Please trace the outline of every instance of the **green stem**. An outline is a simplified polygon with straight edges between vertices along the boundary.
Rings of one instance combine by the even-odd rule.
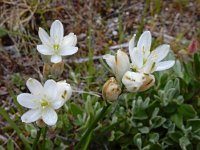
[[[42,150],[46,149],[45,148],[46,140],[46,135],[48,127],[46,125],[45,129],[44,127],[42,133],[43,131],[43,137]]]
[[[38,142],[41,135],[42,128],[41,127],[37,133],[36,137],[33,144],[33,150],[37,149],[36,148],[36,146]]]
[[[84,146],[84,149],[87,149],[87,147],[89,144],[91,138],[88,138],[89,134],[91,136],[90,134],[92,131],[96,126],[96,125],[100,119],[104,117],[106,113],[106,110],[109,108],[110,104],[108,104],[104,107],[103,107],[102,111],[99,113],[89,126],[83,135],[78,143],[75,147],[75,150],[79,150],[81,149],[81,145],[83,148]],[[88,145],[83,145],[83,146],[82,145],[83,144],[84,140],[87,140],[86,144]]]

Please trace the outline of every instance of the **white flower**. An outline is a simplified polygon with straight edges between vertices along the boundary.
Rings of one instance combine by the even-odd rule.
[[[124,75],[122,79],[122,82],[125,86],[127,90],[127,91],[132,92],[139,92],[147,90],[154,85],[155,81],[155,79],[153,75],[149,74],[149,75],[147,74],[135,72],[129,71],[127,71]]]
[[[145,77],[143,73],[139,73],[130,71],[127,71],[124,75],[122,79],[122,82],[125,86],[127,90],[127,91],[132,92],[137,92],[143,84],[144,80],[145,82]]]
[[[34,122],[40,119],[41,119],[48,125],[55,125],[57,121],[57,114],[55,110],[58,109],[63,106],[66,101],[71,97],[72,91],[71,86],[68,84],[64,82],[56,82],[53,80],[47,80],[44,85],[43,87],[40,82],[34,79],[30,78],[31,79],[28,79],[26,84],[28,88],[31,93],[23,93],[17,96],[17,100],[19,104],[25,107],[30,109],[30,110],[23,114],[21,117],[22,122],[29,123]]]
[[[116,56],[108,54],[104,55],[103,57],[108,65],[112,70],[118,81],[119,82],[121,82],[121,80],[125,72],[127,72],[130,68],[130,64],[129,59],[127,54],[121,50],[118,50]]]
[[[166,44],[164,44],[156,48],[155,50],[151,51],[150,52],[152,38],[151,35],[152,34],[148,31],[145,31],[140,37],[138,42],[136,47],[135,44],[135,34],[133,37],[130,41],[129,44],[129,50],[131,61],[131,67],[134,71],[141,72],[148,74],[152,73],[155,71],[160,71],[168,69],[172,67],[175,63],[175,61],[173,60],[166,61],[162,61],[167,55],[168,54],[170,50],[170,46]]]
[[[56,63],[63,61],[61,56],[64,56],[71,55],[77,52],[78,51],[78,47],[75,47],[76,43],[77,43],[77,39],[76,35],[73,34],[75,33],[71,33],[66,36],[64,36],[64,29],[62,23],[58,20],[57,20],[53,22],[50,29],[50,37],[44,29],[40,28],[39,29],[39,37],[42,42],[42,45],[37,45],[37,50],[42,54],[51,56],[51,62]]]

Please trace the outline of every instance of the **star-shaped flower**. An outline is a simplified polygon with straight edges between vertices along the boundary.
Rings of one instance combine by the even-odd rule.
[[[39,37],[42,42],[42,44],[41,45],[37,45],[37,50],[42,54],[51,56],[51,62],[56,63],[63,61],[61,56],[64,56],[71,55],[77,52],[78,51],[78,47],[75,47],[76,43],[77,43],[77,39],[76,35],[73,34],[75,33],[71,33],[66,36],[64,36],[64,29],[62,23],[58,20],[57,20],[53,22],[50,29],[50,37],[44,29],[40,28],[39,29]]]
[[[17,100],[19,104],[25,107],[30,109],[30,110],[23,114],[21,117],[22,122],[29,123],[34,122],[40,119],[41,119],[48,125],[55,125],[57,121],[57,114],[55,110],[58,109],[64,105],[67,100],[71,97],[72,91],[71,86],[65,82],[56,82],[53,80],[47,80],[44,85],[43,87],[40,82],[34,79],[30,78],[31,79],[28,79],[26,84],[28,88],[31,93],[23,93],[17,96]]]

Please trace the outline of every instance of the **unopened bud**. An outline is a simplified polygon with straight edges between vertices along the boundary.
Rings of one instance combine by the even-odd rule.
[[[155,81],[155,79],[153,75],[149,74],[139,73],[135,72],[127,71],[124,76],[123,75],[122,81],[125,86],[127,90],[127,91],[132,92],[139,92],[148,90],[148,89],[154,85]]]
[[[46,125],[42,119],[40,119],[36,121],[37,126],[41,128],[45,127]]]
[[[138,92],[138,91],[143,84],[145,79],[145,75],[143,73],[139,73],[135,72],[127,71],[124,75],[122,79],[122,83],[125,85],[127,91],[132,92]]]
[[[49,64],[44,64],[43,69],[43,75],[46,79],[50,73],[50,70],[51,68]]]
[[[52,75],[56,76],[57,77],[61,76],[62,72],[63,74],[64,68],[64,63],[62,62],[54,64],[53,63],[51,70]]]
[[[102,92],[103,98],[109,102],[112,102],[117,100],[121,92],[121,88],[120,86],[114,77],[111,77],[110,79],[106,81],[106,82],[103,86]]]
[[[147,90],[154,85],[155,81],[155,79],[154,75],[149,74],[144,76],[144,81],[142,85],[139,89],[139,91],[146,91]]]

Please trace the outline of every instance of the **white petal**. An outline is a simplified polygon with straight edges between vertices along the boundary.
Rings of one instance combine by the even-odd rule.
[[[147,61],[143,67],[140,71],[141,72],[146,73],[144,74],[149,74],[154,72],[155,71],[155,67],[156,63],[153,61]]]
[[[156,64],[156,70],[154,71],[160,71],[168,69],[172,67],[175,63],[175,61],[173,60],[169,60],[171,61],[166,61],[160,62]]]
[[[52,55],[51,58],[51,62],[54,63],[58,63],[62,61],[62,57],[57,55]]]
[[[49,36],[45,30],[41,28],[39,28],[39,32],[38,32],[40,40],[41,40],[44,45],[51,45],[51,40]]]
[[[108,65],[112,70],[115,75],[116,73],[116,67],[115,56],[108,54],[107,54],[103,56],[103,60],[104,58],[105,60]]]
[[[21,116],[21,118],[22,122],[29,123],[36,121],[41,118],[42,113],[40,109],[32,109],[28,111]]]
[[[132,62],[134,65],[135,66],[137,67],[135,68],[141,68],[143,65],[143,55],[142,51],[137,48],[134,48],[132,52],[133,54],[132,58]]]
[[[144,31],[146,32],[142,32],[144,33],[140,36],[137,46],[139,49],[140,51],[141,49],[144,53],[144,57],[147,58],[150,52],[151,45],[152,39],[150,31]]]
[[[67,47],[62,46],[60,50],[60,53],[58,53],[62,56],[65,56],[74,54],[78,51],[78,47],[70,46],[65,46]]]
[[[29,108],[36,108],[40,106],[39,99],[40,101],[40,98],[34,95],[27,93],[23,93],[19,95],[18,94],[17,99],[18,103],[24,107]]]
[[[47,108],[43,109],[42,114],[42,118],[45,123],[50,126],[55,125],[57,121],[57,117],[58,119],[57,114],[54,109],[50,107],[45,107]]]
[[[61,44],[61,43],[63,39],[64,33],[64,29],[62,23],[58,20],[57,20],[53,22],[51,26],[50,33],[51,38],[54,40],[54,44]]]
[[[158,47],[153,51],[152,51],[150,56],[153,57],[155,57],[157,63],[158,62],[162,60],[166,57],[169,52],[170,48],[170,46],[166,44],[162,44],[164,45],[161,45]]]
[[[57,109],[63,106],[67,100],[71,97],[72,93],[72,90],[70,84],[68,84],[64,82],[57,82],[57,93],[56,98],[52,103],[52,107],[55,109]]]
[[[56,95],[57,90],[56,92],[57,88],[57,83],[53,80],[50,79],[46,81],[44,85],[45,94],[46,94],[49,98],[54,99]]]
[[[132,61],[134,60],[132,60],[133,56],[133,50],[135,46],[135,39],[136,35],[134,34],[132,38],[129,42],[129,54]]]
[[[72,89],[70,85],[71,84],[69,84],[65,82],[57,82],[58,91],[60,92],[56,93],[60,95],[64,98],[63,99],[67,100],[71,97],[72,93]],[[65,92],[66,90],[66,94]]]
[[[31,78],[29,78],[26,83],[26,85],[31,93],[34,95],[37,95],[43,93],[43,87],[39,81],[35,79]]]
[[[123,76],[130,68],[130,63],[128,55],[124,52],[120,50],[118,50],[117,53],[116,63],[117,71],[117,77],[118,81],[122,81],[121,80]]]
[[[53,53],[52,47],[51,49],[49,46],[45,45],[37,45],[37,49],[41,54],[46,55],[52,55]]]
[[[126,89],[130,92],[137,92],[142,85],[144,81],[144,75],[143,73],[139,73],[128,71],[124,74],[124,75],[122,79],[122,83],[125,85]]]
[[[77,36],[73,34],[75,33],[69,33],[68,35],[63,38],[63,40],[62,45],[67,46],[75,46],[77,43]]]

